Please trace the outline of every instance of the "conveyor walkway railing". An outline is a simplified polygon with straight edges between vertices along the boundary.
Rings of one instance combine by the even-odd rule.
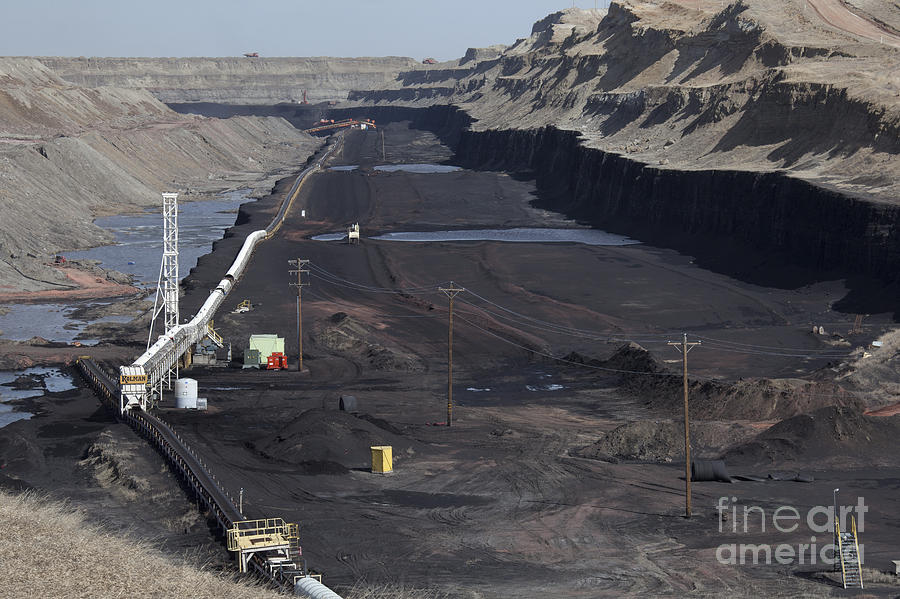
[[[250,568],[276,586],[302,595],[313,596],[307,589],[313,589],[322,596],[339,597],[309,573],[300,559],[299,530],[296,524],[286,523],[281,518],[272,518],[260,521],[246,520],[230,494],[223,488],[209,469],[183,438],[161,419],[140,410],[128,410],[123,413],[117,410],[118,383],[88,356],[77,359],[77,366],[84,379],[90,384],[106,406],[119,415],[121,419],[149,441],[160,453],[179,477],[215,520],[228,542],[228,550],[236,549],[242,572]],[[251,553],[241,552],[239,540],[248,536],[240,531],[258,532],[257,522],[272,523],[272,530],[277,532],[279,524],[284,547],[276,544]],[[272,532],[265,528],[263,532]]]

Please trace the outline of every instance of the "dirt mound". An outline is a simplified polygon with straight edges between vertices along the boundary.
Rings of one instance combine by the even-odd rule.
[[[829,383],[815,383],[794,379],[747,379],[732,384],[713,381],[691,382],[689,386],[692,416],[701,419],[769,420],[786,418],[830,406],[846,407],[856,410],[862,409],[862,402],[836,385]],[[683,404],[679,394],[681,382],[667,381],[662,387],[666,392],[653,398],[649,403],[668,412],[681,412]]]
[[[339,474],[351,469],[369,469],[371,465],[371,447],[378,445],[392,445],[395,463],[420,450],[422,445],[393,431],[377,425],[377,419],[365,419],[346,412],[315,408],[305,412],[271,437],[258,441],[255,445],[264,456],[300,465],[302,471],[311,474]]]
[[[147,496],[151,491],[150,481],[136,472],[134,466],[134,444],[123,444],[108,431],[103,431],[96,441],[90,445],[79,465],[89,471],[97,484],[104,488],[114,488],[127,497],[135,499],[139,496]]]
[[[689,390],[691,417],[704,420],[767,420],[782,419],[829,406],[839,406],[860,409],[863,405],[857,398],[831,383],[814,383],[793,379],[747,379],[731,383],[715,381],[689,381]],[[631,391],[645,397],[647,406],[668,415],[674,415],[683,412],[682,377],[640,377],[634,375],[625,384]]]
[[[320,347],[343,354],[353,359],[363,361],[376,370],[397,370],[418,372],[424,370],[424,365],[419,357],[395,347],[391,347],[372,341],[376,334],[362,323],[343,312],[338,312],[319,325],[313,335],[314,342]]]
[[[798,379],[743,379],[733,383],[709,380],[703,381],[689,380],[689,391],[691,418],[698,420],[771,420],[782,419],[829,406],[843,406],[859,410],[863,404],[859,399],[835,384],[824,382],[810,382]],[[620,371],[622,389],[643,399],[645,405],[652,410],[665,416],[672,417],[683,414],[683,380],[680,374],[673,373],[644,348],[632,342],[619,348],[612,356],[605,360],[591,359],[576,353],[568,354],[567,361]]]
[[[806,460],[820,463],[824,460],[836,465],[845,466],[856,464],[893,464],[896,440],[900,434],[900,415],[884,418],[866,416],[861,410],[832,406],[783,420],[760,434],[756,438],[729,451],[725,456],[728,462],[759,463],[769,463]]]
[[[573,352],[564,357],[565,361],[620,371],[624,374],[639,373],[662,373],[669,372],[665,365],[658,361],[652,354],[637,343],[630,342],[618,348],[609,358],[603,360],[589,357]]]
[[[593,444],[580,450],[578,454],[584,457],[607,460],[612,459],[636,460],[654,462],[671,462],[677,459],[683,459],[684,435],[683,422],[671,420],[646,420],[627,423],[609,432]],[[749,426],[733,423],[709,422],[698,422],[691,425],[691,440],[692,456],[696,458],[714,458],[730,447],[753,438],[757,430]]]

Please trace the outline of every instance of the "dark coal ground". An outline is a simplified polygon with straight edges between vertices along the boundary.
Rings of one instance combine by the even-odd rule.
[[[207,412],[178,412],[164,405],[160,414],[194,445],[232,494],[243,488],[248,517],[277,516],[300,522],[305,559],[339,589],[360,580],[440,588],[458,597],[590,597],[616,595],[819,596],[844,592],[815,576],[822,565],[723,565],[716,561],[716,547],[731,543],[808,544],[811,532],[804,525],[792,533],[720,530],[715,505],[721,495],[771,512],[782,504],[805,513],[815,505],[830,506],[833,487],[847,506],[863,496],[868,509],[863,536],[867,566],[886,569],[896,556],[899,469],[874,458],[892,451],[883,438],[846,462],[796,451],[780,462],[776,451],[741,462],[742,471],[763,473],[792,467],[813,475],[816,482],[694,483],[694,519],[683,519],[683,465],[585,459],[577,452],[614,427],[641,418],[674,417],[620,387],[620,375],[558,362],[539,354],[609,356],[621,344],[606,337],[635,339],[664,361],[679,358],[665,343],[684,330],[755,345],[821,349],[821,341],[809,334],[810,325],[853,322],[828,307],[843,294],[840,281],[790,290],[754,286],[697,268],[691,257],[643,245],[604,247],[571,244],[397,243],[367,239],[385,231],[527,226],[572,226],[557,215],[530,207],[535,187],[526,179],[501,173],[463,171],[444,174],[378,173],[365,169],[320,173],[304,186],[284,228],[256,251],[252,267],[226,301],[215,325],[239,353],[251,333],[278,333],[296,364],[296,296],[289,284],[288,259],[310,259],[314,270],[303,296],[305,373],[197,368],[182,374],[196,378],[211,407]],[[10,445],[1,446],[7,476],[85,498],[90,509],[113,520],[128,500],[103,500],[103,489],[42,462],[51,451],[49,431],[96,420],[96,402],[81,399],[0,431],[0,439],[29,438],[32,458],[16,461]],[[189,316],[221,278],[247,233],[266,226],[290,181],[284,181],[270,198],[245,207],[235,228],[198,264],[186,283],[182,312]],[[699,348],[690,354],[692,374],[711,378],[819,376],[827,361]],[[388,163],[448,160],[451,153],[429,134],[394,123],[383,130]],[[447,299],[433,287],[451,280],[514,312],[505,312],[465,293],[457,297],[454,336],[454,426],[430,426],[446,419]],[[381,130],[349,133],[343,154],[333,164],[375,165],[381,158]],[[368,473],[368,444],[393,444],[396,472],[383,476]],[[123,428],[106,420],[97,430],[79,429],[60,459],[81,460],[102,430]],[[365,237],[359,246],[309,240],[310,235],[339,231],[358,220]],[[340,394],[356,395],[361,405],[357,416],[335,411]],[[341,345],[326,334],[337,312],[346,315]],[[574,338],[529,318],[595,333]],[[149,523],[136,531],[143,535],[171,508],[148,509]],[[255,304],[248,314],[229,313],[244,298]],[[186,545],[201,543],[196,525],[182,538]],[[172,488],[174,483],[153,479],[156,488]],[[894,597],[896,588],[871,591]]]

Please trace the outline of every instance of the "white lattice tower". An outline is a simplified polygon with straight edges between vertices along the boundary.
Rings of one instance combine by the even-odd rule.
[[[173,328],[179,324],[179,284],[178,261],[178,220],[177,193],[163,193],[163,254],[162,271],[163,303],[166,335]],[[172,375],[178,376],[177,360],[165,378],[168,389],[171,389]]]

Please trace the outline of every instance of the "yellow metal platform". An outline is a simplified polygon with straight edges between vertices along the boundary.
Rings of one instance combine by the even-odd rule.
[[[287,547],[289,543],[286,532],[287,524],[280,518],[259,520],[250,520],[237,522],[234,528],[228,530],[227,545],[229,551],[240,551]]]

